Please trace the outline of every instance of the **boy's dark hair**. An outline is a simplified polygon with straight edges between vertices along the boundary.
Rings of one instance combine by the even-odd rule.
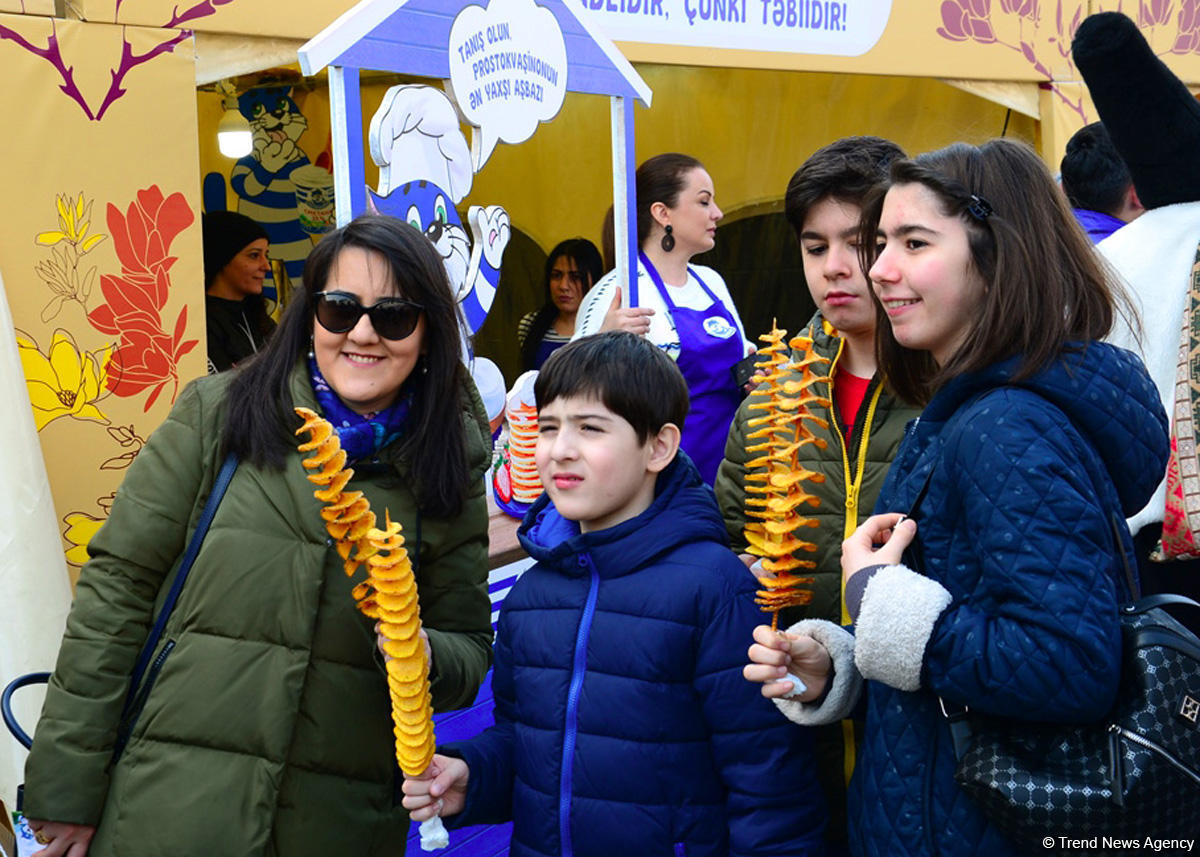
[[[808,213],[816,205],[829,198],[861,207],[872,188],[886,180],[889,166],[892,162],[905,156],[901,148],[891,141],[876,136],[853,136],[840,139],[821,148],[811,155],[791,177],[785,193],[785,215],[799,240]]]
[[[594,396],[609,410],[626,420],[633,428],[640,443],[644,444],[666,424],[671,423],[682,429],[689,407],[689,397],[686,383],[675,362],[656,346],[642,337],[623,331],[609,331],[576,340],[557,350],[546,360],[535,382],[535,396],[539,408],[563,397]]]
[[[1062,188],[1073,207],[1112,215],[1121,209],[1126,193],[1132,182],[1129,170],[1102,123],[1096,122],[1079,129],[1069,140],[1060,166]]]

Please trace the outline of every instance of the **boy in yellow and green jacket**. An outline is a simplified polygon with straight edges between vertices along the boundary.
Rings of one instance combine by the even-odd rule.
[[[807,482],[804,489],[818,498],[821,505],[803,511],[818,522],[817,528],[804,531],[804,538],[817,544],[817,551],[802,558],[815,561],[812,603],[782,612],[780,628],[809,617],[849,623],[843,606],[840,561],[841,543],[871,512],[907,423],[920,413],[888,393],[875,360],[874,337],[877,311],[857,253],[861,205],[872,188],[885,178],[890,163],[904,154],[895,144],[877,137],[843,138],[815,152],[794,174],[785,193],[785,213],[801,245],[805,282],[818,309],[803,331],[788,331],[811,337],[815,353],[831,361],[825,369],[832,382],[820,391],[831,403],[818,414],[829,426],[807,425],[825,444],[808,444],[800,449],[800,465],[824,475],[824,482]],[[714,488],[732,546],[749,566],[756,558],[746,553],[745,477],[750,456],[746,451],[747,421],[760,413],[747,409],[753,398],[743,402],[732,424]],[[851,720],[816,729],[818,768],[831,812],[828,834],[830,855],[846,854],[845,787],[854,763],[855,730]]]

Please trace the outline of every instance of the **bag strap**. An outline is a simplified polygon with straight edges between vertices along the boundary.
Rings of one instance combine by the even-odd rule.
[[[123,722],[129,715],[147,667],[161,637],[188,575],[225,492],[238,466],[238,458],[232,451],[224,460],[186,550],[177,573],[135,664],[121,716]]]
[[[1176,605],[1182,605],[1200,609],[1200,603],[1183,595],[1168,593],[1160,593],[1135,600],[1134,602],[1122,606],[1121,612],[1130,615],[1141,614],[1158,607]]]
[[[1134,574],[1127,555],[1121,535],[1122,531],[1122,522],[1114,512],[1110,512],[1110,521],[1113,531],[1114,543],[1117,553],[1120,557],[1131,601],[1137,601],[1141,595],[1140,587],[1137,579]]]

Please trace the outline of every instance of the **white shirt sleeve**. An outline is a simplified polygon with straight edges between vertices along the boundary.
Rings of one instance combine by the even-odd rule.
[[[577,312],[575,328],[572,339],[576,339],[599,332],[614,297],[617,285],[617,273],[614,269],[602,277],[583,297]]]
[[[679,337],[666,304],[639,262],[638,269],[638,306],[654,309],[647,338],[674,359],[678,358],[680,348]],[[573,339],[599,332],[616,292],[618,273],[614,270],[602,277],[584,297],[577,315]],[[744,327],[724,280],[715,270],[702,266],[692,266],[713,294],[730,313],[743,341],[743,354],[751,353],[752,346],[746,338]],[[712,302],[694,276],[690,276],[683,287],[670,287],[672,299],[677,306],[701,310],[711,306]],[[623,294],[623,306],[629,306],[629,294]]]

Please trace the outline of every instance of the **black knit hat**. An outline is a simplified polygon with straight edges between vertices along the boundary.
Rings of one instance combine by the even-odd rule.
[[[202,214],[203,254],[205,285],[206,290],[211,286],[218,273],[243,249],[256,240],[269,238],[265,229],[249,217],[235,212],[217,211]]]
[[[1100,117],[1115,146],[1127,164],[1140,201],[1148,209],[1181,202],[1200,201],[1200,105],[1181,81],[1154,53],[1132,20],[1120,13],[1106,12],[1087,17],[1078,28],[1072,44],[1073,59],[1089,90]]]

